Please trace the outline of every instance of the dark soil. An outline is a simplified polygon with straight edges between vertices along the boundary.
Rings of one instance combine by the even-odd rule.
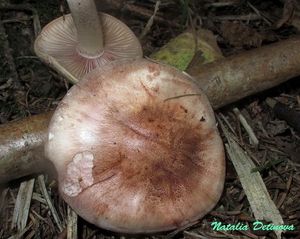
[[[162,0],[158,16],[147,35],[141,40],[145,56],[156,51],[171,39],[183,31],[192,27],[200,27],[211,30],[216,36],[220,48],[225,56],[231,55],[278,41],[299,34],[298,16],[300,15],[298,1],[268,0],[262,1],[230,0],[226,1],[210,0],[201,1],[193,0]],[[296,111],[300,110],[300,82],[298,77],[279,86],[221,109],[217,113],[222,113],[234,128],[240,142],[255,161],[270,194],[286,224],[294,225],[296,230],[283,232],[283,238],[300,238],[300,134],[284,120],[278,119],[266,102],[267,97],[274,98]],[[10,0],[0,0],[0,65],[0,125],[32,115],[43,113],[55,108],[71,85],[37,58],[33,50],[33,45],[37,31],[33,23],[33,15],[38,16],[42,27],[52,20],[69,11],[64,1]],[[219,221],[225,224],[235,224],[239,222],[250,225],[255,219],[237,175],[231,162],[227,157],[227,174],[223,196],[213,211],[191,227],[173,232],[150,236],[149,238],[276,238],[273,231],[234,230],[230,231],[213,231],[211,225],[212,221]],[[38,199],[32,199],[27,223],[28,227],[23,238],[66,238],[66,231],[59,232],[48,207]],[[101,7],[98,3],[100,9],[121,19],[139,36],[150,17],[146,13],[153,12],[155,0],[136,1],[126,0],[119,0],[123,7],[118,8],[105,4]],[[0,198],[0,238],[22,238],[12,236],[18,233],[16,229],[11,227],[12,217],[20,182],[14,182],[8,187],[3,189]],[[79,218],[79,238],[118,238],[123,236],[96,228]],[[47,189],[62,221],[67,222],[67,206],[58,195],[56,181],[46,177]],[[253,130],[260,143],[257,148],[249,142],[249,137],[232,111],[233,107],[238,107]],[[123,6],[125,6],[140,6],[144,11],[136,12]],[[36,198],[41,195],[38,184],[34,190]]]

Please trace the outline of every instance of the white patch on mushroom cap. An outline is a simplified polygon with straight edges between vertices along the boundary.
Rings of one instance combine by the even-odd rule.
[[[85,152],[80,152],[76,154],[73,158],[73,162],[72,160],[67,166],[67,174],[63,183],[62,189],[65,194],[71,197],[75,197],[76,196],[83,190],[88,187],[92,185],[94,181],[93,176],[93,169],[94,165],[93,160],[94,160],[94,156],[91,152],[87,151],[83,151]]]

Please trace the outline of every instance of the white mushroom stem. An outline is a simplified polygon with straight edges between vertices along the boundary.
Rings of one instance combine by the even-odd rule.
[[[79,42],[78,50],[80,54],[90,56],[88,57],[95,56],[99,56],[103,51],[103,35],[102,26],[98,14],[94,0],[67,0],[71,13],[75,26],[77,30],[77,35]]]

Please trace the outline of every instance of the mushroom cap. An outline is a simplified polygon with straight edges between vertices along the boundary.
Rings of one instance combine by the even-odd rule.
[[[104,52],[96,56],[89,56],[85,54],[81,54],[78,48],[77,32],[71,15],[68,14],[54,20],[46,25],[35,41],[34,48],[36,55],[46,63],[51,65],[56,70],[61,71],[57,69],[55,64],[53,65],[50,58],[54,58],[69,74],[80,80],[86,74],[95,68],[104,65],[109,62],[120,59],[140,58],[143,55],[141,46],[139,41],[131,30],[123,23],[114,17],[103,13],[99,13],[99,18],[101,18],[102,26],[104,34]]]
[[[188,76],[171,67],[141,59],[115,62],[94,70],[70,90],[58,107],[51,121],[46,146],[46,155],[54,164],[58,172],[60,192],[67,203],[81,216],[88,221],[100,227],[114,231],[129,233],[149,233],[169,230],[184,226],[201,218],[213,208],[219,199],[223,189],[225,169],[223,144],[217,129],[213,111],[206,96],[191,80]]]

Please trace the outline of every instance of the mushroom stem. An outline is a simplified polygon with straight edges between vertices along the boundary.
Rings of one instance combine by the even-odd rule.
[[[103,52],[103,36],[102,25],[100,21],[94,0],[67,0],[71,13],[75,26],[77,30],[77,35],[79,42],[78,50],[81,55],[90,56],[88,57],[95,56],[100,56]]]

